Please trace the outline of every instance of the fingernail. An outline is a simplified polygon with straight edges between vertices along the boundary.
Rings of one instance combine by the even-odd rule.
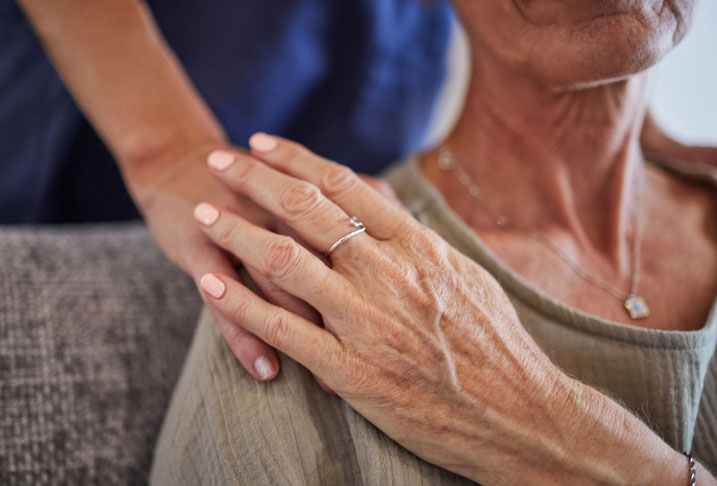
[[[273,150],[277,147],[278,143],[275,138],[263,133],[255,133],[249,140],[249,145],[254,149],[259,151],[266,152]]]
[[[255,360],[254,365],[256,371],[259,376],[263,379],[267,379],[271,378],[274,374],[274,367],[271,361],[265,356],[261,356]]]
[[[207,161],[208,165],[212,168],[218,170],[224,170],[230,166],[235,160],[235,155],[229,152],[221,150],[215,150],[208,155]]]
[[[221,298],[224,294],[226,287],[224,283],[218,278],[212,274],[208,273],[203,276],[200,280],[200,285],[204,291],[206,291],[208,294],[217,299]]]
[[[210,204],[206,203],[201,203],[195,207],[194,211],[194,215],[195,219],[205,226],[210,226],[215,223],[219,216],[219,211],[215,207]]]

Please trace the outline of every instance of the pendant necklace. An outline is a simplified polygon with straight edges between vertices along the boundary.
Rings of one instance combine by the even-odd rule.
[[[608,282],[592,274],[580,265],[569,255],[562,250],[554,241],[538,230],[520,227],[512,223],[483,197],[480,188],[470,175],[458,163],[454,154],[446,148],[441,148],[438,157],[438,167],[445,171],[452,172],[471,197],[480,203],[497,226],[520,231],[542,243],[567,265],[576,275],[592,285],[606,292],[621,301],[631,319],[635,320],[645,318],[649,315],[650,311],[644,299],[637,294],[640,280],[640,272],[642,237],[642,229],[639,223],[638,210],[635,211],[634,220],[635,235],[633,239],[631,286],[629,293],[625,293]],[[641,195],[642,182],[637,197]]]

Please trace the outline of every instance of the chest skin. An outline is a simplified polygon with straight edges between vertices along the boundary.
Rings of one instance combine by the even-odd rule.
[[[627,315],[622,302],[612,295],[577,276],[573,270],[542,243],[522,233],[487,229],[485,218],[476,211],[474,201],[461,196],[458,191],[441,190],[449,204],[474,230],[479,237],[512,269],[531,284],[549,296],[579,310],[609,320],[639,327],[666,330],[695,330],[703,327],[717,296],[717,192],[711,183],[690,181],[675,176],[655,167],[648,167],[642,206],[643,238],[639,293],[651,308],[649,317],[634,321]],[[583,268],[626,293],[630,289],[631,272],[619,269],[600,254],[584,249],[569,252],[578,258]],[[567,235],[551,234],[550,238],[564,248],[571,248]]]

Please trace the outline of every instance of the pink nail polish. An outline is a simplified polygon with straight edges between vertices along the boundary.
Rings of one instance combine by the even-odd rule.
[[[212,168],[216,170],[224,170],[228,168],[236,160],[235,155],[229,152],[221,150],[215,150],[208,155],[207,161],[208,165]]]
[[[201,203],[195,207],[194,212],[194,218],[198,221],[203,225],[208,227],[214,224],[217,220],[219,216],[219,212],[213,205],[206,203]]]
[[[254,367],[258,375],[263,379],[268,379],[274,375],[274,367],[269,359],[265,356],[261,356],[254,361]]]
[[[210,273],[204,275],[200,280],[200,285],[204,291],[216,299],[220,299],[224,295],[226,288],[225,284],[221,280],[212,274]]]
[[[254,149],[259,151],[266,152],[273,150],[278,146],[278,142],[275,138],[263,133],[255,133],[249,140],[249,145]]]

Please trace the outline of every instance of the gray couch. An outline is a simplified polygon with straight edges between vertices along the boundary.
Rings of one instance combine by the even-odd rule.
[[[143,225],[126,224],[75,226],[35,229],[24,227],[0,227],[0,485],[135,485],[146,484],[155,440],[192,335],[201,304],[193,282],[163,257]]]

